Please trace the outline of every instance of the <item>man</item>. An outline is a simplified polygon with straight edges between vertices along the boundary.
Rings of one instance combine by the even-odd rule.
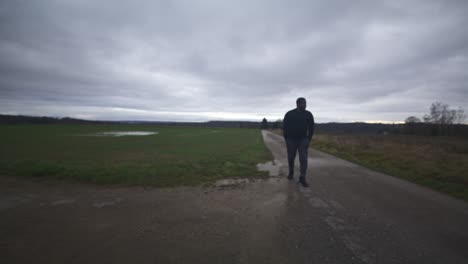
[[[314,133],[314,118],[311,112],[306,110],[306,99],[301,97],[296,100],[296,108],[287,112],[283,121],[283,133],[285,140],[287,149],[289,170],[288,179],[292,181],[294,173],[294,165],[296,154],[299,151],[300,171],[299,181],[305,188],[309,186],[305,178],[307,169],[308,151],[309,145]]]

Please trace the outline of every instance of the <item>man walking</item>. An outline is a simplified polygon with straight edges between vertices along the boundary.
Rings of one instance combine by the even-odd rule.
[[[301,97],[296,100],[297,108],[287,112],[283,120],[283,133],[285,140],[287,149],[289,170],[288,179],[292,181],[294,173],[294,165],[296,154],[299,151],[300,173],[299,181],[304,187],[308,187],[308,184],[305,178],[307,169],[308,151],[309,145],[314,133],[314,118],[311,112],[306,110],[306,99]]]

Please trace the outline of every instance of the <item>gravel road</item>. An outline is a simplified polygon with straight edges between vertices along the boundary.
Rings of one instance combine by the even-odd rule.
[[[267,180],[223,181],[212,186],[196,187],[159,188],[110,186],[97,186],[90,184],[75,184],[4,176],[0,177],[0,263],[9,263],[445,263],[468,263],[468,203],[447,196],[402,180],[376,172],[312,149],[309,153],[309,168],[307,179],[311,188],[303,188],[297,182],[297,175],[293,182],[286,179],[286,160],[284,143],[281,137],[263,130],[264,141],[275,157],[274,163],[267,166],[273,173]]]

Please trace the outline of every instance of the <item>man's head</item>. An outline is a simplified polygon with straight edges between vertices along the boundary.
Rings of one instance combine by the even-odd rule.
[[[297,109],[303,111],[306,109],[306,99],[302,97],[298,98],[296,101]]]

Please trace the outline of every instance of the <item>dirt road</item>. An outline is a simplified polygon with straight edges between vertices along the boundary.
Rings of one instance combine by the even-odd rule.
[[[318,151],[310,150],[310,165],[307,178],[311,187],[303,188],[297,184],[297,175],[293,182],[286,180],[286,166],[284,144],[281,137],[264,131],[265,142],[275,156],[275,165],[269,168],[280,173],[268,179],[204,187],[153,188],[137,187],[111,187],[53,182],[40,182],[9,177],[0,177],[0,263],[387,263],[468,263],[468,204],[407,182],[369,170]]]

